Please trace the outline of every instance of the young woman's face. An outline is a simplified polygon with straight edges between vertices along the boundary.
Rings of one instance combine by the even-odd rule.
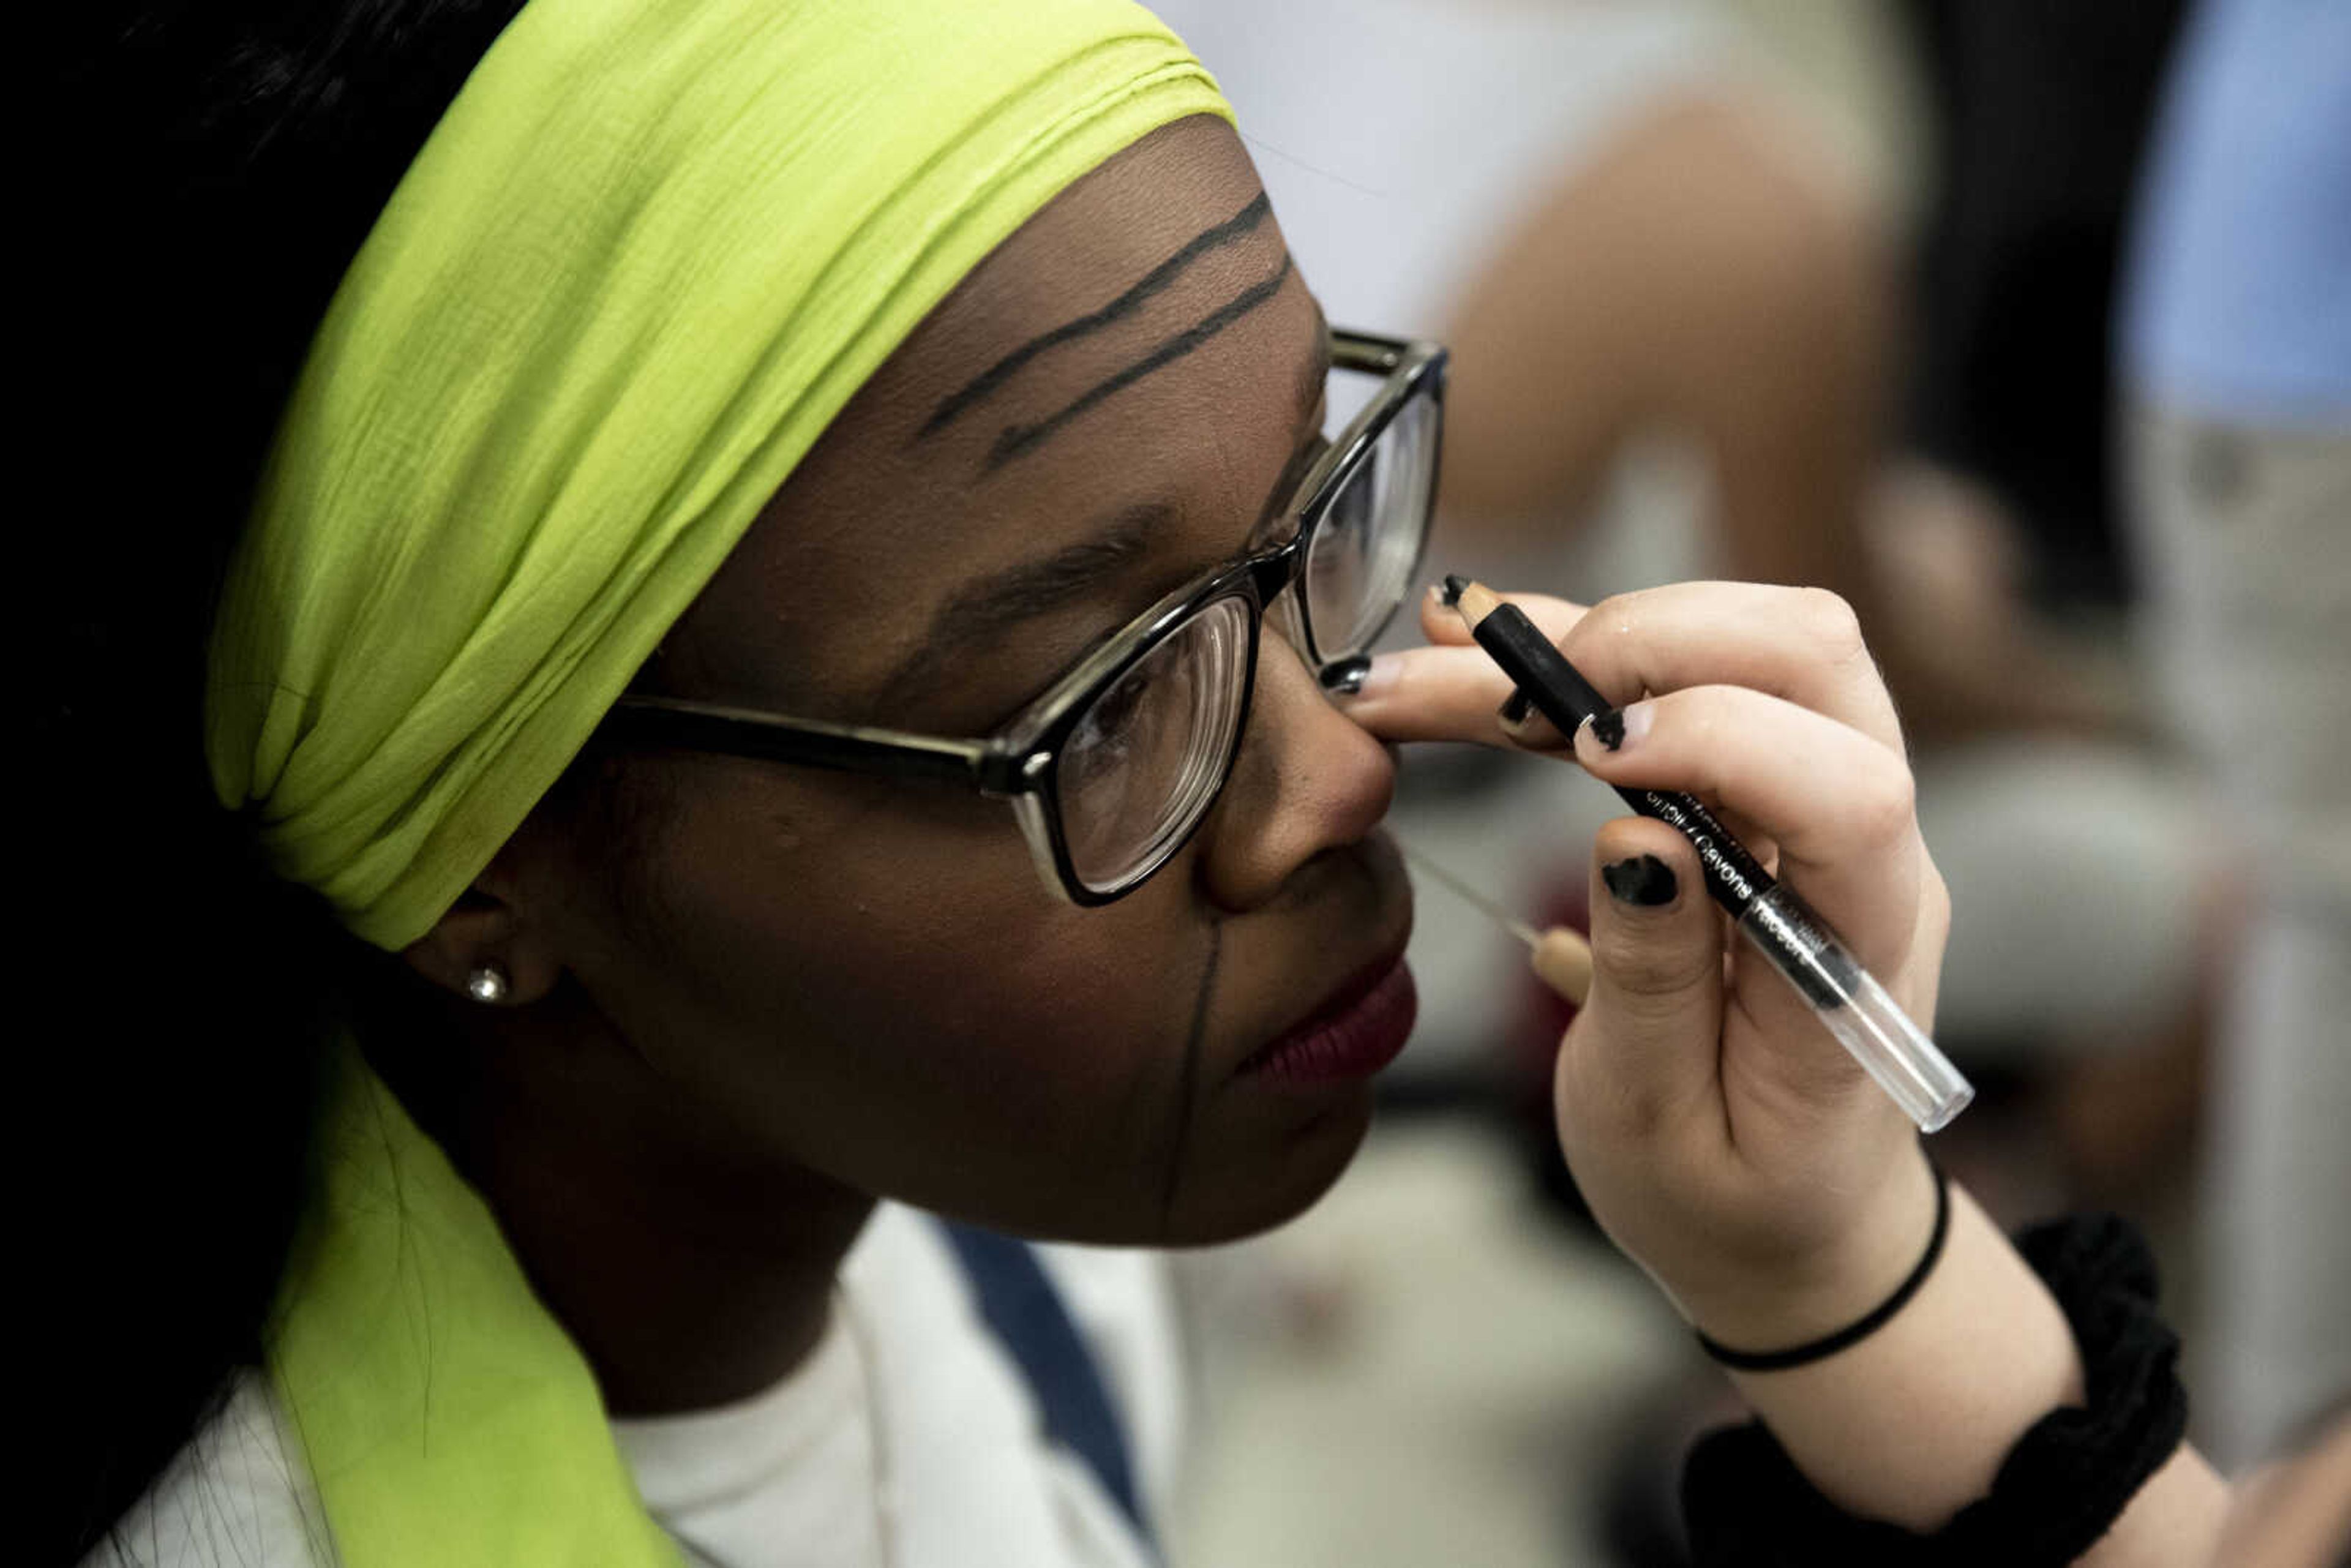
[[[1410,895],[1392,850],[1374,832],[1392,793],[1391,758],[1330,703],[1269,622],[1247,737],[1217,809],[1176,861],[1113,906],[1073,908],[1042,883],[1007,804],[953,789],[703,755],[645,758],[667,800],[644,863],[612,877],[580,846],[526,912],[610,1029],[674,1086],[716,1145],[790,1161],[845,1186],[1030,1234],[1126,1241],[1202,1241],[1260,1228],[1311,1203],[1342,1170],[1365,1128],[1370,1090],[1364,1076],[1312,1082],[1254,1070],[1253,1057],[1392,968],[1410,925]],[[1126,315],[1058,340],[941,428],[924,433],[941,402],[1015,350],[1089,315],[1259,197],[1259,181],[1228,127],[1197,119],[1162,131],[1071,188],[978,267],[848,406],[667,642],[656,673],[667,694],[947,736],[984,734],[1170,589],[1240,553],[1319,432],[1324,324],[1271,219],[1198,255]],[[1180,333],[1278,277],[1280,287],[1172,358],[1058,418]],[[1005,429],[1052,422],[1049,434],[1009,460],[989,461]]]

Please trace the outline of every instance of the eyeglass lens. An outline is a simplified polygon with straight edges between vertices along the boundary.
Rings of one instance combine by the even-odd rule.
[[[1425,398],[1406,402],[1333,497],[1309,546],[1302,590],[1316,654],[1327,664],[1365,651],[1409,591],[1426,529],[1427,495],[1436,451],[1436,405]]]
[[[1214,601],[1132,667],[1082,714],[1061,750],[1056,789],[1064,840],[1076,877],[1092,892],[1115,893],[1155,868],[1210,807],[1238,739],[1248,674],[1249,606],[1238,597]],[[1436,444],[1436,408],[1428,399],[1406,402],[1332,497],[1310,544],[1297,588],[1305,601],[1316,654],[1326,663],[1361,652],[1379,632],[1408,592],[1425,534]]]
[[[1088,707],[1061,749],[1057,778],[1058,805],[1071,864],[1081,883],[1094,892],[1112,893],[1151,869],[1191,828],[1217,791],[1238,734],[1248,669],[1250,611],[1244,599],[1229,597],[1212,602],[1129,669]]]

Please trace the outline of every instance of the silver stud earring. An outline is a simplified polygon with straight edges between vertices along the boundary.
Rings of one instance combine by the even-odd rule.
[[[467,975],[465,988],[468,996],[479,1004],[495,1005],[504,1002],[508,997],[511,988],[509,977],[502,967],[494,962],[486,962],[473,968]]]

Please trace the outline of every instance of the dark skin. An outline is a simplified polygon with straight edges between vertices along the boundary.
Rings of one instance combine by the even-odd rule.
[[[1279,1084],[1240,1071],[1247,1059],[1403,947],[1411,900],[1393,852],[1374,833],[1394,785],[1389,754],[1329,702],[1269,622],[1247,737],[1217,810],[1176,860],[1115,905],[1075,909],[1040,881],[1006,805],[951,789],[697,754],[630,758],[632,789],[661,802],[624,863],[573,814],[538,812],[407,960],[436,991],[449,1092],[411,1098],[489,1201],[539,1291],[586,1353],[617,1413],[677,1411],[743,1396],[787,1374],[821,1333],[835,1270],[879,1197],[894,1198],[1025,1235],[1153,1245],[1207,1242],[1259,1230],[1306,1207],[1344,1168],[1368,1124],[1369,1086]],[[647,682],[668,694],[944,735],[983,734],[1165,592],[1241,552],[1283,498],[1318,426],[1323,326],[1229,127],[1196,119],[1160,131],[1072,185],[980,265],[852,401],[670,636]],[[467,972],[488,961],[513,977],[512,1001],[496,1010],[459,1001]]]

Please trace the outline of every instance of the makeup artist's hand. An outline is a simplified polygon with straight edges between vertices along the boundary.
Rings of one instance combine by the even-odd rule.
[[[1556,1075],[1559,1135],[1579,1185],[1613,1239],[1654,1275],[1695,1323],[1725,1343],[1757,1349],[1800,1343],[1859,1317],[1916,1264],[1932,1223],[1933,1185],[1911,1126],[1777,974],[1736,939],[1708,895],[1689,841],[1664,823],[1627,816],[1597,836],[1592,901],[1595,972],[1591,998],[1563,1041]],[[1822,913],[1916,1020],[1930,1028],[1949,916],[1947,894],[1917,831],[1902,737],[1892,704],[1846,608],[1828,593],[1753,585],[1697,582],[1610,599],[1590,612],[1555,599],[1513,598],[1604,695],[1625,701],[1623,743],[1612,751],[1585,726],[1571,755],[1606,783],[1689,790],[1714,804],[1730,827]],[[1451,612],[1425,600],[1422,621],[1434,646],[1384,658],[1350,711],[1386,739],[1449,738],[1570,754],[1565,739],[1539,716],[1513,733],[1496,716],[1510,685]]]
[[[1559,1138],[1582,1191],[1613,1239],[1653,1275],[1695,1324],[1727,1345],[1762,1352],[1804,1344],[1854,1322],[1887,1298],[1921,1259],[1933,1224],[1934,1186],[1911,1126],[1771,967],[1739,942],[1706,893],[1690,843],[1665,823],[1631,816],[1604,826],[1594,843],[1592,994],[1562,1041],[1555,1079]],[[1425,602],[1422,620],[1434,646],[1383,657],[1351,706],[1359,721],[1383,739],[1459,739],[1559,754],[1612,784],[1686,790],[1707,800],[1746,844],[1824,915],[1913,1019],[1930,1030],[1949,912],[1945,888],[1919,837],[1896,715],[1848,609],[1822,591],[1696,582],[1610,599],[1588,611],[1556,600],[1515,600],[1619,711],[1621,744],[1610,749],[1588,723],[1570,745],[1541,718],[1507,729],[1496,716],[1510,686],[1452,612]],[[1963,1190],[1953,1189],[1949,1241],[1920,1290],[1878,1330],[1836,1354],[1789,1370],[1735,1374],[1742,1393],[1812,1482],[1846,1511],[1931,1531],[1985,1491],[2018,1436],[2053,1408],[2083,1398],[2081,1358],[2049,1292]],[[2082,1563],[2091,1568],[2204,1563],[2227,1490],[2199,1457],[2179,1448]]]

